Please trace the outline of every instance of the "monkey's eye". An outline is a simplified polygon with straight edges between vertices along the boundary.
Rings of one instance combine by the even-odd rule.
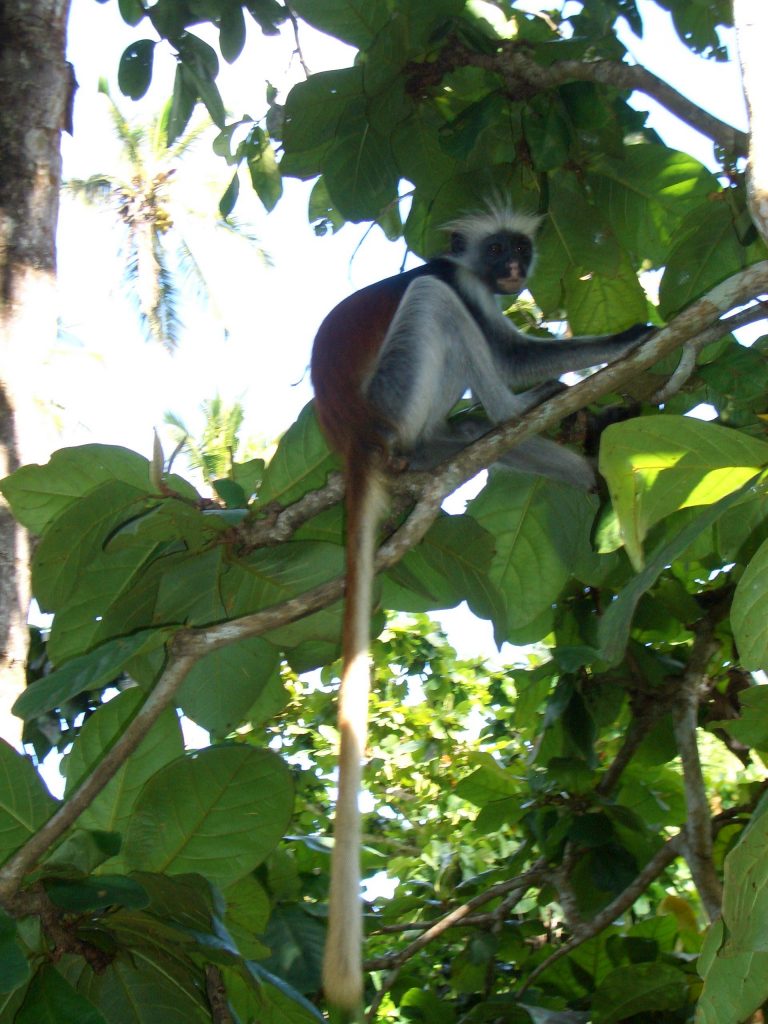
[[[489,244],[487,250],[488,255],[492,257],[492,258],[496,258],[502,255],[502,248],[501,243],[495,242]]]

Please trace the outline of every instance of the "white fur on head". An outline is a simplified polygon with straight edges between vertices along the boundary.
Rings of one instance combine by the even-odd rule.
[[[524,234],[533,239],[535,235],[542,218],[535,215],[515,212],[509,204],[499,200],[492,200],[487,203],[487,211],[467,215],[450,222],[444,226],[446,231],[462,235],[469,246],[483,238],[500,231]]]

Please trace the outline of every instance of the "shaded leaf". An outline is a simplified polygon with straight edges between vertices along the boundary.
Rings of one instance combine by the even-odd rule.
[[[288,770],[278,756],[266,751],[233,745],[209,748],[179,759],[158,771],[142,790],[129,823],[123,854],[125,864],[130,868],[176,874],[197,870],[218,884],[225,885],[242,877],[259,864],[277,844],[292,815],[293,789]]]

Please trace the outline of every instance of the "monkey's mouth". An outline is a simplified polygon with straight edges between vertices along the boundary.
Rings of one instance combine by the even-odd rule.
[[[526,278],[518,274],[511,274],[505,277],[498,278],[496,283],[498,292],[505,294],[517,293],[523,289],[526,282]]]

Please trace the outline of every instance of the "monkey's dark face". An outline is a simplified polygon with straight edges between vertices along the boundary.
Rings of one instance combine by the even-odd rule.
[[[533,259],[533,245],[531,239],[522,233],[502,231],[489,236],[482,240],[479,253],[480,275],[494,292],[502,294],[512,294],[521,291],[525,286]]]

